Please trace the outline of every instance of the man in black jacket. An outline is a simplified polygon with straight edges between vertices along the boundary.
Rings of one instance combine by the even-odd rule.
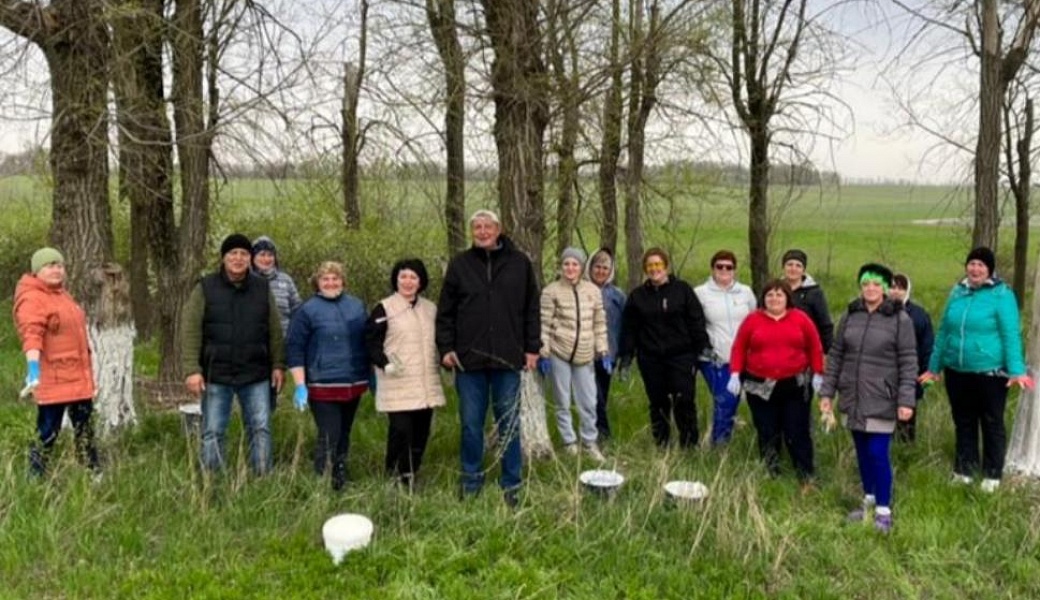
[[[536,368],[540,345],[539,294],[536,276],[530,260],[502,233],[498,216],[490,210],[479,210],[470,218],[473,247],[456,255],[449,264],[439,299],[436,323],[436,340],[443,367],[455,370],[461,426],[462,496],[476,495],[483,486],[484,423],[490,402],[503,449],[500,483],[507,504],[515,506],[521,481],[522,460],[519,433],[519,370]]]

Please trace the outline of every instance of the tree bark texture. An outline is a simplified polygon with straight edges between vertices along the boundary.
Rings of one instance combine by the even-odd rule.
[[[612,10],[609,53],[610,84],[605,93],[601,126],[602,133],[598,174],[598,192],[603,218],[600,234],[601,245],[616,251],[618,234],[617,175],[622,142],[621,135],[622,131],[623,109],[622,90],[623,66],[620,60],[621,15],[620,8],[620,0],[612,0]]]
[[[1000,22],[997,12],[997,0],[981,0],[982,10],[979,104],[979,125],[975,159],[975,216],[972,238],[973,247],[984,246],[997,250],[999,223],[999,204],[998,187],[1001,147],[1001,106],[1007,88],[1001,80]]]
[[[154,248],[169,233],[156,231],[153,221],[164,206],[172,212],[173,201],[172,176],[172,142],[163,82],[164,0],[122,0],[112,13],[113,46],[119,58],[112,63],[112,80],[116,99],[119,148],[119,186],[121,196],[129,202],[131,215],[130,284],[135,327],[140,337],[150,338],[154,315],[149,266],[151,256],[163,250]],[[171,260],[169,253],[163,253],[163,261]]]
[[[1032,140],[1034,123],[1034,107],[1032,98],[1027,98],[1025,104],[1024,124],[1021,136],[1015,146],[1018,160],[1018,175],[1012,189],[1015,198],[1016,218],[1016,231],[1014,247],[1014,267],[1013,286],[1020,310],[1024,307],[1027,266],[1027,258],[1029,242]]]
[[[342,181],[345,224],[348,229],[358,230],[361,225],[361,207],[359,181],[359,155],[363,146],[358,114],[359,99],[366,67],[368,0],[361,0],[359,53],[357,65],[348,61],[344,66],[344,93],[341,113],[342,117],[341,141],[343,148]]]
[[[97,393],[94,404],[102,435],[107,435],[123,427],[135,425],[137,419],[133,399],[133,359],[135,334],[130,299],[130,283],[121,267],[113,262],[92,270],[92,285],[99,300],[96,306],[94,318],[88,328],[92,352],[94,376],[97,386]]]
[[[749,254],[752,276],[753,288],[757,291],[761,290],[770,278],[769,255],[770,224],[768,210],[768,196],[770,164],[769,159],[769,146],[770,142],[768,130],[754,129],[749,131],[751,144],[751,153],[748,232],[749,240]]]
[[[573,235],[577,220],[576,192],[578,185],[578,166],[575,154],[580,130],[580,111],[582,103],[582,95],[578,61],[578,53],[574,38],[574,25],[570,22],[568,2],[553,0],[549,4],[549,53],[558,112],[561,123],[559,139],[556,145],[557,163],[557,174],[556,257],[561,256],[564,249],[572,245]]]
[[[542,40],[538,17],[538,4],[527,0],[481,0],[485,10],[487,30],[495,56],[492,66],[492,87],[495,106],[494,135],[498,158],[498,193],[504,229],[533,262],[540,277],[545,226],[544,207],[544,169],[543,140],[548,121],[547,69],[542,59]]]
[[[446,183],[444,212],[447,235],[448,257],[466,248],[465,203],[465,164],[464,141],[465,107],[465,60],[459,40],[455,17],[455,0],[426,0],[426,12],[432,35],[445,71],[445,88],[446,92],[445,109]]]
[[[1040,477],[1040,389],[1022,390],[1019,399],[1006,457],[1005,471],[1033,477]],[[1040,269],[1037,269],[1034,278],[1032,312],[1027,340],[1027,366],[1031,373],[1040,371]]]

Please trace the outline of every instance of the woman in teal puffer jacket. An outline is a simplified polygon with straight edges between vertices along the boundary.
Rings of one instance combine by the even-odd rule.
[[[943,373],[955,427],[956,447],[953,482],[971,484],[973,472],[979,467],[978,430],[982,430],[982,489],[989,493],[997,489],[1003,471],[1006,441],[1004,414],[1008,389],[1014,385],[1032,389],[1033,381],[1027,374],[1023,356],[1018,307],[1014,293],[995,273],[995,255],[989,248],[979,247],[969,252],[965,265],[965,277],[951,290],[939,327],[928,371],[919,380],[925,384],[936,381]]]

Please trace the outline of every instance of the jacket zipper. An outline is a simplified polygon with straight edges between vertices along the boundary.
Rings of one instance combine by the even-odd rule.
[[[573,363],[578,347],[581,331],[581,314],[580,301],[576,285],[572,287],[572,292],[574,296],[575,308],[575,318],[576,322],[574,346],[570,355],[569,363]]]
[[[969,303],[963,312],[960,327],[960,341],[958,351],[958,368],[964,368],[964,353],[965,333],[965,329],[967,318],[974,301],[975,295],[974,291],[969,291]]]
[[[864,343],[874,312],[867,310],[867,321],[863,328],[859,344],[859,351],[857,354],[855,369],[856,379],[856,401],[853,407],[855,414],[858,420],[859,412],[860,400],[862,396],[860,386],[860,374],[861,362],[864,351]]]

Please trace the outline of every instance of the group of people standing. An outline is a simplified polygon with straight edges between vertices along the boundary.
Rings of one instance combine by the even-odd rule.
[[[565,452],[605,460],[601,443],[612,436],[607,407],[612,374],[638,363],[648,401],[652,438],[661,448],[671,445],[673,422],[679,448],[693,448],[699,440],[694,377],[700,371],[714,399],[710,443],[722,445],[731,439],[740,396],[747,398],[762,459],[771,475],[781,473],[780,449],[786,446],[798,478],[809,487],[814,476],[811,398],[818,395],[820,415],[833,423],[835,407],[853,438],[864,494],[862,505],[847,516],[853,522],[871,515],[879,532],[892,530],[891,439],[914,439],[915,409],[924,387],[944,377],[956,431],[955,483],[970,483],[979,465],[978,436],[982,431],[982,490],[995,491],[1001,479],[1006,436],[1003,417],[1009,386],[1033,387],[1023,360],[1018,310],[1013,292],[996,276],[994,252],[978,247],[967,256],[964,278],[951,290],[936,336],[926,311],[910,301],[910,280],[880,264],[868,263],[858,271],[859,296],[848,305],[835,331],[823,292],[806,270],[807,254],[793,249],[783,255],[783,276],[767,283],[759,297],[736,279],[737,257],[725,249],[710,257],[711,277],[695,289],[672,273],[668,252],[652,247],[642,258],[645,281],[626,296],[613,282],[616,266],[609,248],[589,256],[570,247],[560,257],[558,278],[540,290],[532,262],[503,234],[497,214],[481,209],[470,218],[472,246],[449,261],[437,305],[422,296],[430,280],[423,261],[410,257],[392,265],[389,294],[368,311],[361,300],[347,293],[343,264],[323,261],[309,280],[315,293],[303,303],[292,279],[279,269],[273,241],[233,234],[222,240],[220,269],[202,278],[185,303],[181,328],[185,387],[202,401],[201,464],[215,471],[224,466],[224,439],[234,397],[238,396],[248,437],[250,466],[259,475],[272,468],[270,417],[288,369],[294,382],[293,402],[299,410],[310,409],[318,431],[313,466],[340,490],[349,480],[347,461],[351,431],[361,396],[374,385],[376,408],[389,416],[385,468],[402,485],[412,490],[431,431],[434,409],[445,404],[440,368],[453,370],[459,401],[462,498],[478,494],[484,485],[485,421],[490,408],[499,434],[500,484],[507,505],[515,506],[522,481],[519,402],[520,372],[538,370],[552,385],[557,429]],[[36,395],[38,441],[30,451],[32,472],[42,474],[66,410],[72,419],[81,456],[91,469],[101,472],[89,419],[94,387],[84,313],[64,288],[64,258],[56,249],[37,250],[15,293],[14,314],[27,364],[26,389]],[[571,418],[572,398],[580,419],[576,433]]]

